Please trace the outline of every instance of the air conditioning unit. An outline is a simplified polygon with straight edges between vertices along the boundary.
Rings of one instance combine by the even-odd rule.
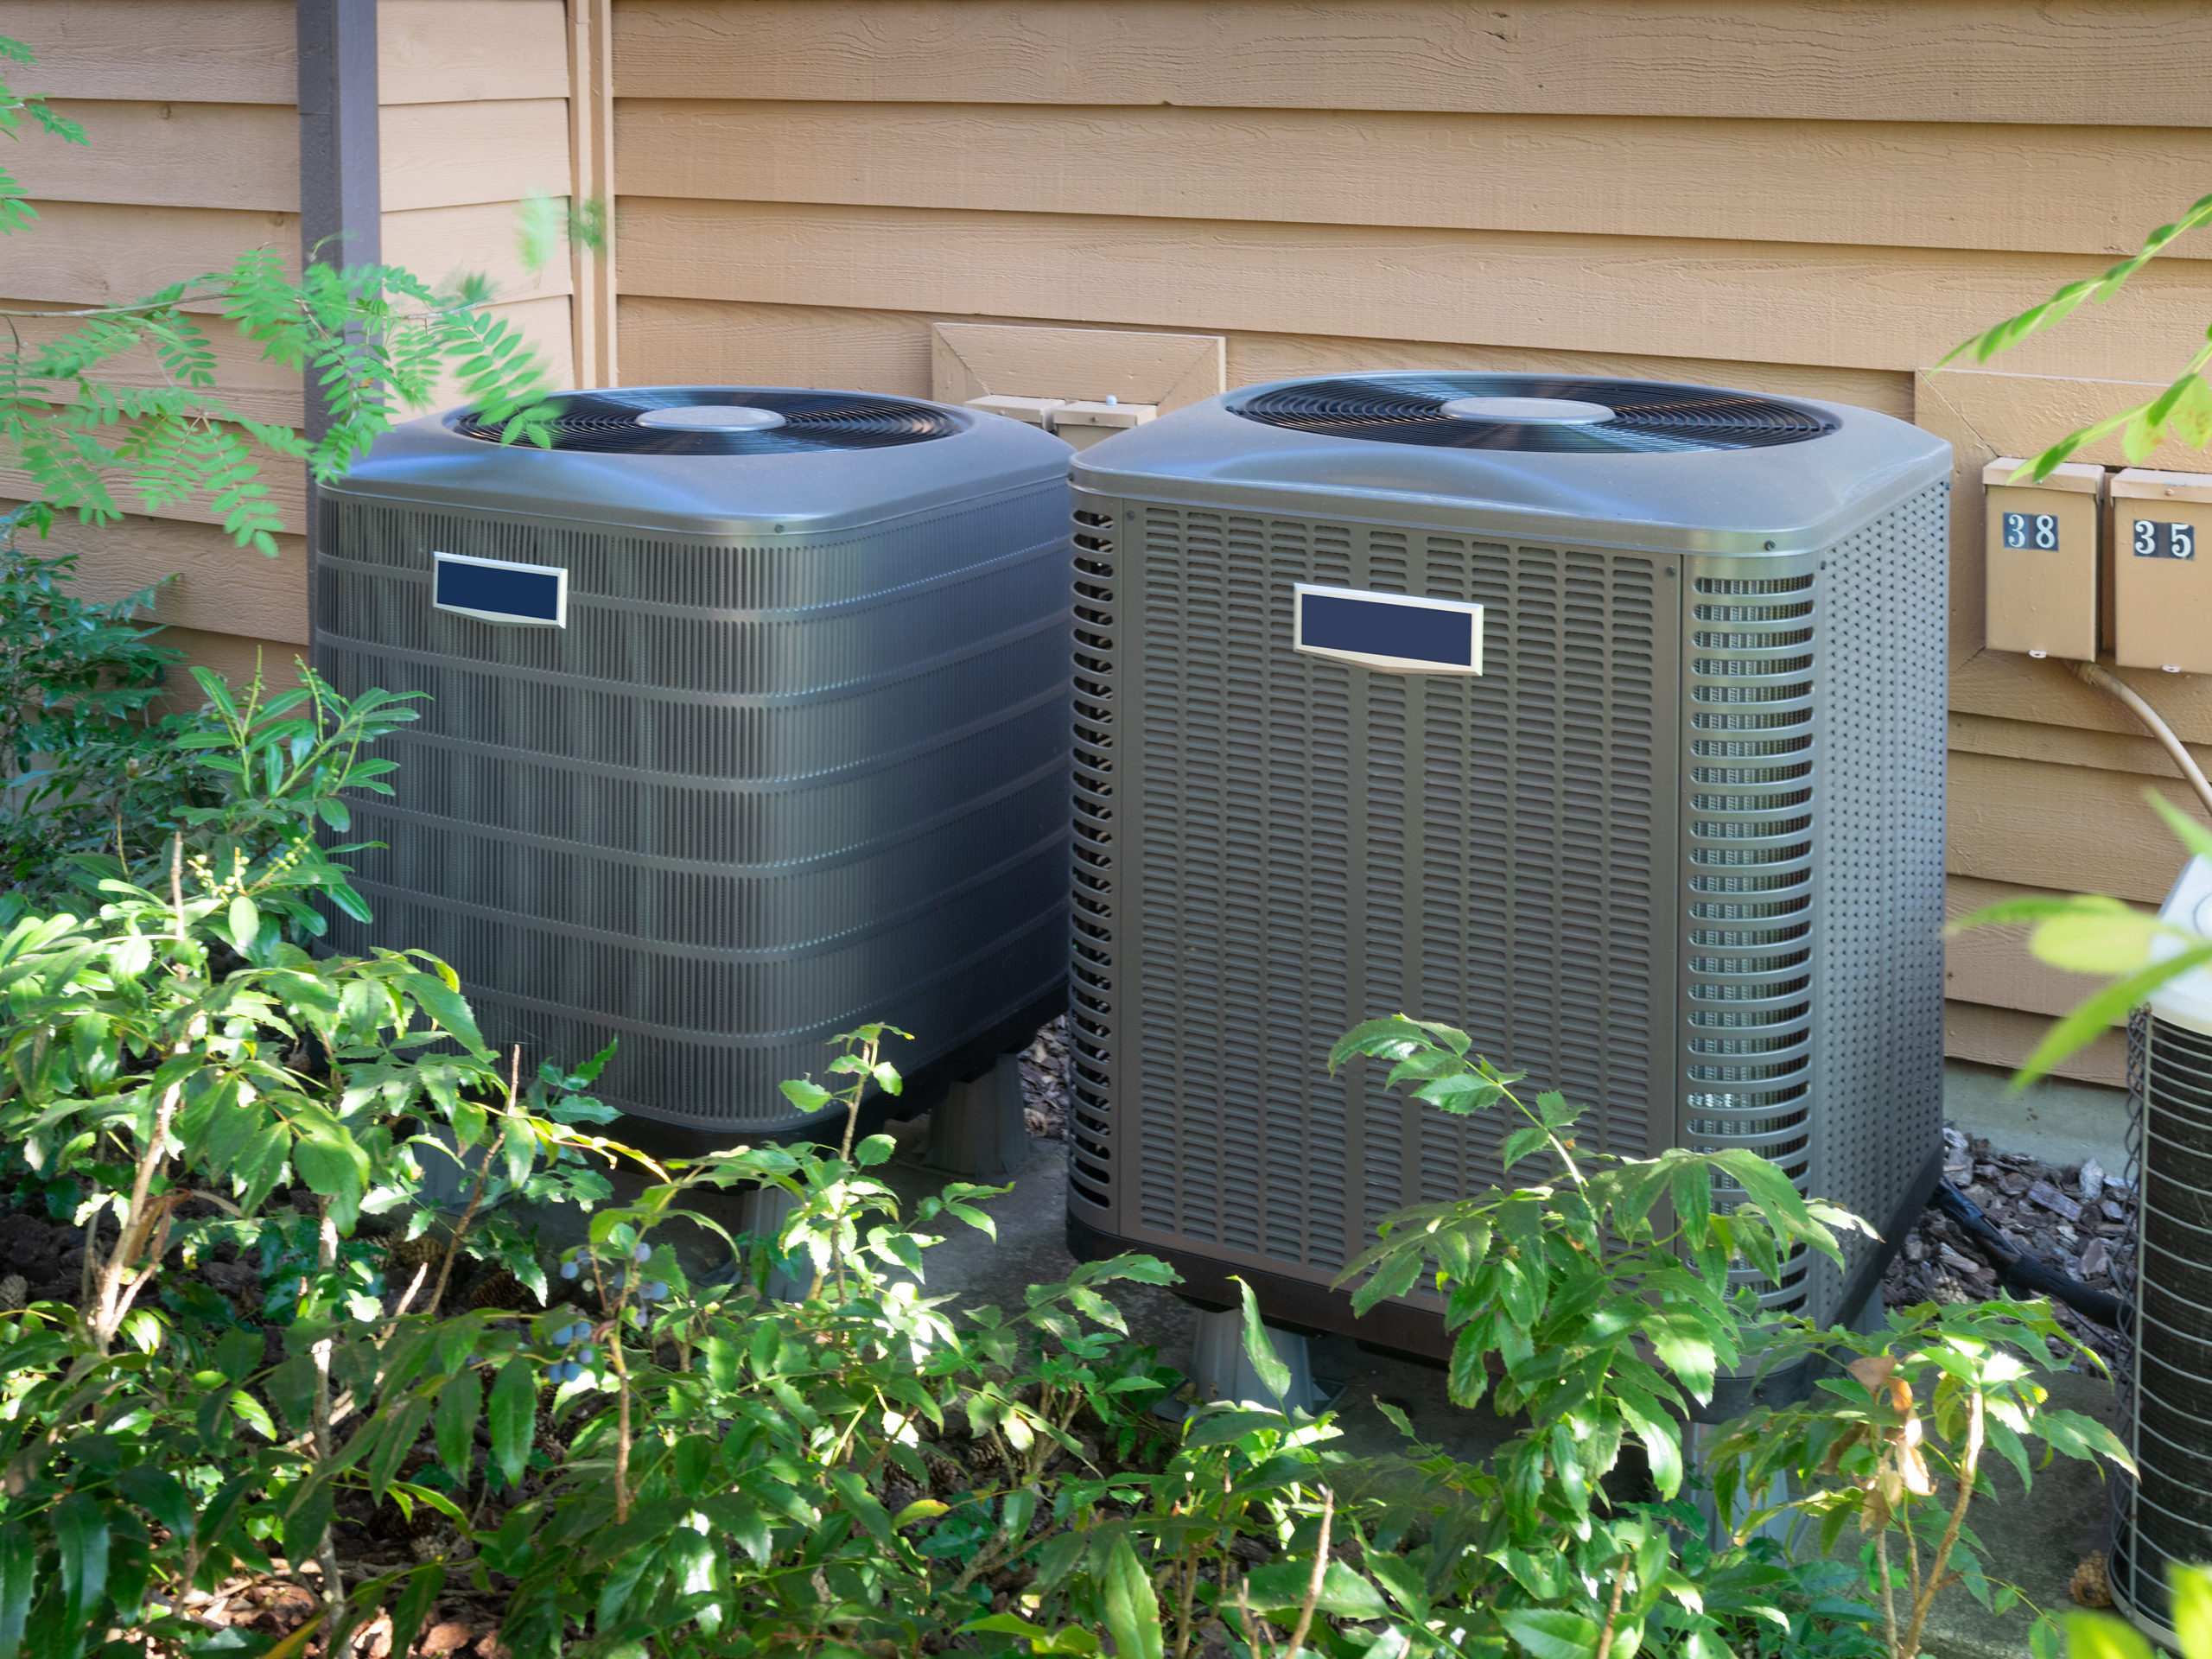
[[[1271,1319],[1414,1351],[1443,1351],[1434,1306],[1391,1303],[1357,1321],[1327,1284],[1394,1209],[1475,1194],[1499,1178],[1500,1122],[1451,1118],[1385,1090],[1376,1065],[1326,1074],[1331,1042],[1359,1020],[1400,1011],[1463,1027],[1495,1062],[1588,1105],[1582,1144],[1630,1156],[1677,1146],[1751,1148],[1896,1238],[1940,1173],[1948,446],[1897,420],[1853,408],[1716,389],[1592,378],[1380,372],[1253,386],[1117,435],[1076,456],[1076,766],[1070,1233],[1078,1255],[1144,1249],[1174,1262],[1198,1298],[1232,1304],[1240,1274]],[[1768,1303],[1834,1320],[1878,1295],[1884,1252],[1864,1247],[1846,1274],[1800,1259]]]
[[[454,964],[493,1041],[575,1062],[620,1039],[599,1092],[632,1115],[718,1137],[804,1131],[777,1084],[822,1069],[824,1039],[868,1020],[889,1020],[919,1038],[894,1056],[903,1070],[981,1063],[1064,1007],[1068,702],[1066,446],[1019,423],[900,397],[788,388],[681,386],[582,391],[562,397],[549,448],[499,443],[499,429],[465,411],[400,426],[321,501],[315,660],[341,690],[426,691],[419,722],[386,741],[396,796],[358,799],[350,839],[387,843],[354,859],[375,921],[337,925],[338,948],[426,947]]]
[[[2167,982],[2130,1024],[2131,1176],[2139,1183],[2134,1239],[2115,1264],[2115,1281],[2134,1309],[2128,1350],[2119,1367],[2126,1437],[2140,1473],[2115,1478],[2113,1545],[2108,1579],[2116,1605],[2168,1647],[2179,1647],[2167,1580],[2171,1564],[2202,1565],[2212,1518],[2212,1428],[2202,1404],[2212,1374],[2212,974],[2200,968]],[[2212,862],[2191,859],[2160,912],[2162,922],[2199,933],[2212,931]],[[2170,939],[2154,947],[2171,952],[2179,944]]]

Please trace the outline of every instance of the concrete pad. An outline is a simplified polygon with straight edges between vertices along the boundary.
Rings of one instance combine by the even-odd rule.
[[[1997,1149],[2023,1153],[2055,1166],[2077,1165],[2093,1155],[2111,1173],[2126,1169],[2126,1092],[2064,1079],[2044,1078],[2018,1094],[2009,1093],[2012,1073],[2003,1068],[1949,1059],[1944,1065],[1944,1115],[1966,1135],[1987,1138]]]

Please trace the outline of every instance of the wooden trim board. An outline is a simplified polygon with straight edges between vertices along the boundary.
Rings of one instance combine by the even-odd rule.
[[[912,310],[662,298],[625,292],[619,303],[626,383],[642,385],[693,379],[842,387],[906,396],[931,396],[931,326],[955,319]],[[1226,335],[1226,383],[1230,387],[1296,376],[1382,368],[1581,373],[1716,385],[1855,403],[1907,419],[1910,414],[1910,376],[1887,372],[1363,338],[1232,332]],[[1038,327],[1037,319],[991,318]]]
[[[1407,226],[2110,255],[2201,193],[2212,168],[2212,130],[1379,111],[638,99],[626,90],[617,112],[620,191],[633,196]],[[2166,257],[2212,258],[2212,242],[2184,238]]]
[[[617,250],[627,292],[667,296],[1049,318],[1144,328],[1329,334],[1357,318],[1363,332],[1406,339],[1909,370],[1935,359],[1971,333],[2083,273],[2074,257],[1638,238],[691,200],[624,197]],[[2046,372],[2166,371],[2202,340],[2205,285],[2196,265],[2152,264],[2131,285],[2126,316],[2097,308],[2021,348],[2022,366]]]
[[[571,282],[574,298],[571,355],[577,385],[610,386],[619,384],[616,270],[610,220],[615,199],[616,108],[614,98],[613,0],[567,0],[568,109],[571,189],[578,203],[597,203],[606,213],[608,229],[607,243],[595,250],[579,243],[571,248]]]
[[[1944,1017],[1946,1056],[2015,1070],[2040,1043],[2051,1021],[2042,1014],[1961,1001],[1946,1001]],[[2054,1068],[2056,1076],[2118,1089],[2126,1087],[2126,1034],[2114,1030]]]
[[[1430,0],[632,0],[616,13],[626,97],[1511,111],[1548,113],[2188,126],[2203,123],[2202,66],[2212,60],[2212,12],[2163,0],[2094,0],[2029,6],[2012,0],[1847,0],[1818,6],[1748,0],[1516,0],[1513,4]]]

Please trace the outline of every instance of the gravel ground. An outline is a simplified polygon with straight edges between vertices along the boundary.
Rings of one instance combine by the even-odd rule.
[[[2133,1221],[2136,1194],[2126,1180],[2091,1160],[2080,1165],[2052,1166],[2024,1154],[1997,1151],[1986,1138],[1970,1138],[1947,1123],[1945,1175],[2015,1247],[2091,1286],[2119,1294],[2113,1274]],[[1994,1265],[1956,1224],[1930,1207],[1904,1242],[1885,1279],[1885,1300],[1891,1306],[1990,1300],[2001,1287]],[[2060,1305],[2056,1307],[2060,1322],[2111,1363],[2120,1356],[2119,1337]]]

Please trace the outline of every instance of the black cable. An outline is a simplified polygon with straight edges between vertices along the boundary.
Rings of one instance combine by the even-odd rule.
[[[2124,1332],[2132,1328],[2133,1307],[2111,1294],[2089,1287],[2032,1255],[2015,1249],[1995,1225],[1948,1180],[1940,1180],[1931,1198],[1931,1205],[1954,1221],[1992,1258],[2000,1276],[2024,1289],[2062,1301],[2086,1319],[2113,1331]]]

